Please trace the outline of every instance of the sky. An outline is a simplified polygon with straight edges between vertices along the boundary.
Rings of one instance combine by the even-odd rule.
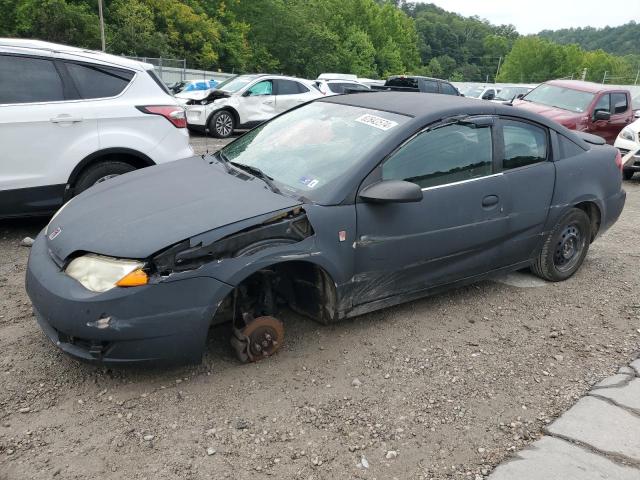
[[[595,27],[614,26],[625,24],[632,20],[640,23],[640,0],[484,0],[416,0],[427,3],[433,3],[446,10],[455,12],[467,16],[477,15],[495,24],[513,24],[520,34],[533,34],[545,29],[555,30],[562,28],[591,26]]]

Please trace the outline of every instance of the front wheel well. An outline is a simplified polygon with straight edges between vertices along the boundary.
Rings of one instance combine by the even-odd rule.
[[[590,201],[587,201],[576,204],[574,207],[582,210],[588,215],[590,221],[591,229],[591,242],[594,241],[599,231],[601,222],[601,213],[599,208],[595,202]]]
[[[314,263],[303,261],[290,261],[272,265],[254,272],[237,285],[235,289],[224,299],[214,318],[213,324],[231,320],[241,320],[249,316],[255,318],[266,315],[275,315],[278,308],[286,305],[294,311],[321,323],[328,324],[337,319],[337,299],[335,283],[327,271]]]

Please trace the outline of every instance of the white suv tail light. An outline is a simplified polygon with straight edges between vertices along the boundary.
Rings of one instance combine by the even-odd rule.
[[[177,128],[186,128],[187,124],[184,108],[175,105],[169,106],[155,106],[136,106],[137,109],[144,113],[163,116]]]

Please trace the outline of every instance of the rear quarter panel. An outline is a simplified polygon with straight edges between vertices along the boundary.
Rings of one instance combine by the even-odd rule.
[[[602,225],[609,224],[611,216],[619,214],[619,212],[609,211],[610,199],[620,195],[621,191],[622,180],[620,171],[615,164],[616,149],[607,145],[591,146],[590,150],[578,155],[556,161],[556,183],[545,231],[550,231],[564,213],[569,209],[582,202],[592,202],[596,204],[600,212]]]

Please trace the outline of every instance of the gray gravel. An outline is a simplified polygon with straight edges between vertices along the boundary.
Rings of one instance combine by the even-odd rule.
[[[0,222],[0,451],[0,479],[88,478],[169,479],[271,478],[306,479],[364,478],[471,479],[485,478],[497,463],[510,457],[542,435],[545,426],[576,402],[589,388],[631,361],[640,347],[640,287],[637,282],[640,199],[640,181],[625,182],[630,197],[619,224],[593,245],[583,269],[569,281],[555,285],[510,278],[501,282],[487,281],[324,328],[287,311],[283,315],[287,328],[287,343],[279,354],[258,364],[238,365],[227,342],[228,326],[216,327],[210,334],[206,357],[200,366],[165,369],[110,369],[81,364],[61,354],[38,330],[23,285],[28,249],[21,246],[22,238],[35,236],[45,222]],[[194,139],[200,149],[203,138]]]

